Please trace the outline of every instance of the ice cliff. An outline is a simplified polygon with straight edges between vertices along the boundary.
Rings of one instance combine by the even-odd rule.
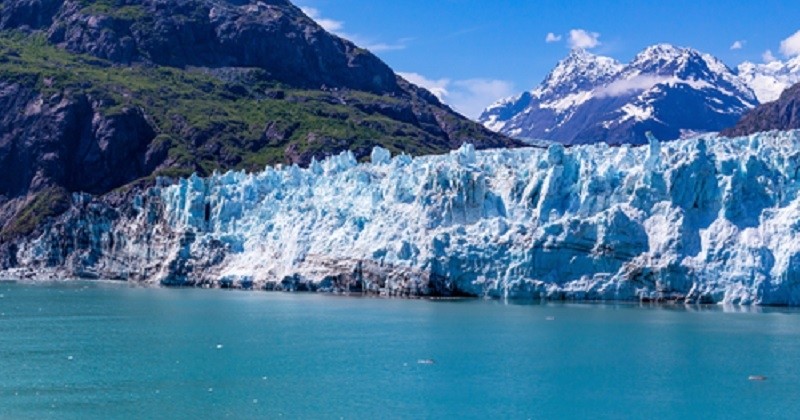
[[[448,295],[566,299],[652,299],[749,304],[800,305],[800,131],[729,138],[706,137],[663,144],[652,138],[649,146],[612,148],[604,145],[564,148],[476,151],[469,145],[447,155],[416,158],[389,155],[387,151],[376,147],[369,163],[359,163],[348,152],[301,169],[297,167],[269,168],[254,174],[230,172],[205,179],[194,177],[134,194],[118,207],[77,194],[72,209],[37,237],[17,244],[0,277],[99,277],[187,285],[323,291],[362,290],[388,294]]]

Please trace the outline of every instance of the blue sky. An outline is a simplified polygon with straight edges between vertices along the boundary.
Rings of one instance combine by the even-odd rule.
[[[795,53],[791,42],[785,43],[782,54],[781,42],[800,31],[800,3],[793,1],[763,0],[759,1],[719,0],[622,1],[472,0],[304,0],[296,2],[327,28],[370,49],[396,70],[428,86],[461,112],[473,118],[484,107],[499,98],[530,89],[539,84],[551,68],[568,53],[571,44],[576,43],[591,47],[591,51],[626,62],[647,45],[663,42],[692,47],[715,55],[732,67],[746,60],[763,63],[766,51],[779,60]]]

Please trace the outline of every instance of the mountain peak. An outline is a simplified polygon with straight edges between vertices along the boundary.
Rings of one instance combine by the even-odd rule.
[[[401,92],[392,70],[376,56],[346,40],[328,33],[288,0],[253,1],[249,0],[148,0],[102,1],[50,0],[46,1],[11,0],[5,1],[0,12],[0,30],[42,30],[49,42],[71,53],[87,54],[122,65],[145,63],[178,68],[194,67],[215,69],[235,67],[261,69],[272,79],[295,87],[310,88],[346,88],[380,94]],[[125,7],[108,6],[111,2]]]
[[[776,60],[768,63],[758,64],[746,61],[741,64],[737,67],[738,77],[750,86],[751,86],[755,93],[761,103],[771,102],[777,100],[784,91],[794,84],[800,82],[800,55],[785,61]]]
[[[553,69],[542,84],[527,95],[518,96],[516,100],[496,104],[486,110],[480,119],[487,127],[515,137],[551,140],[569,144],[604,141],[614,144],[629,143],[640,144],[646,142],[645,133],[650,130],[658,137],[664,139],[677,139],[687,132],[717,131],[736,122],[743,113],[755,106],[757,102],[751,90],[737,78],[736,74],[716,58],[693,49],[663,43],[644,48],[629,64],[624,65],[611,58],[595,55],[580,49],[574,50]]]
[[[623,72],[624,77],[631,78],[642,76],[668,78],[693,83],[700,81],[696,86],[705,85],[713,85],[730,92],[734,92],[742,98],[747,106],[751,107],[757,104],[756,96],[746,84],[726,65],[722,61],[715,57],[692,48],[675,46],[671,44],[661,43],[646,48],[636,55],[632,61]]]
[[[619,63],[612,58],[595,54],[583,48],[577,47],[570,50],[569,54],[559,62],[559,66],[601,63],[606,63],[608,62]]]
[[[570,50],[570,52],[564,61],[589,61],[597,55],[591,53],[585,49],[579,47],[575,47]]]
[[[701,55],[699,51],[690,48],[678,47],[671,44],[663,43],[647,47],[636,55],[629,65],[629,67],[635,67],[644,70],[652,71],[661,68],[669,67],[673,69],[681,66],[693,59],[700,59]]]
[[[641,53],[648,54],[655,54],[663,56],[673,55],[674,56],[682,55],[695,50],[689,48],[676,46],[676,45],[668,43],[659,43],[646,47]]]
[[[612,58],[593,54],[581,48],[575,48],[563,59],[557,65],[547,76],[541,86],[539,94],[545,94],[549,92],[560,92],[566,90],[582,90],[601,82],[620,71],[623,66],[617,61]]]

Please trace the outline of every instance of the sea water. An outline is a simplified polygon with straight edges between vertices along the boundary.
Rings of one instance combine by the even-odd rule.
[[[605,304],[551,304],[476,300],[444,301],[387,299],[211,290],[139,288],[119,284],[70,282],[44,285],[0,283],[0,418],[490,418],[797,418],[800,408],[800,314],[795,310]],[[766,375],[765,381],[748,380],[751,375]]]

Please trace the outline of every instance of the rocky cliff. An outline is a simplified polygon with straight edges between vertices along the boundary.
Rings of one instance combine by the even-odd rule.
[[[797,84],[785,90],[777,100],[763,104],[748,113],[733,127],[723,131],[723,135],[733,136],[748,135],[759,132],[775,130],[791,130],[800,128],[800,84]]]
[[[15,0],[4,7],[0,29],[42,29],[49,42],[74,53],[85,53],[120,64],[147,62],[165,66],[184,68],[188,66],[220,68],[231,67],[265,69],[269,78],[298,87],[318,88],[324,86],[355,89],[377,93],[402,93],[393,71],[373,55],[351,43],[328,33],[288,1],[196,0]]]
[[[3,221],[1,239],[29,233],[44,219],[63,210],[71,192],[103,194],[124,186],[152,183],[156,176],[210,175],[215,170],[237,169],[258,170],[270,163],[307,163],[349,149],[362,159],[376,145],[411,154],[446,152],[468,141],[482,147],[513,146],[517,143],[480,127],[440,103],[433,95],[399,78],[389,67],[369,52],[324,30],[289,1],[176,0],[9,0],[0,3],[0,168],[0,217]]]

